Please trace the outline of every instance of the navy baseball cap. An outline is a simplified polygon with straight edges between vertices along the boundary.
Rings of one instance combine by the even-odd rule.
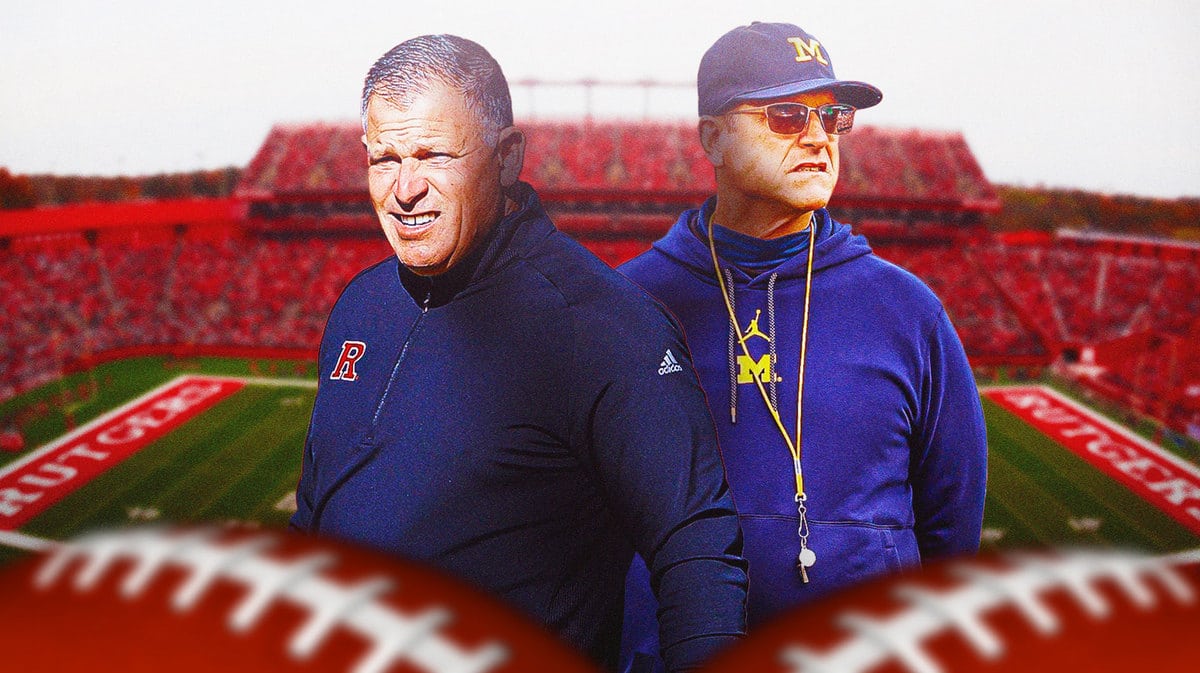
[[[811,34],[792,24],[754,22],[727,32],[710,47],[701,60],[697,78],[700,115],[717,115],[742,102],[774,99],[820,90],[829,90],[839,103],[846,103],[860,109],[874,106],[882,100],[882,92],[877,88],[864,82],[836,79],[828,52]]]

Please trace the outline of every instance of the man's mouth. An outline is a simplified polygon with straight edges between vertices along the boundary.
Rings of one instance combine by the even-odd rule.
[[[827,172],[827,164],[823,162],[806,162],[798,165],[792,170],[795,172],[821,172],[819,173]]]
[[[402,225],[409,227],[418,227],[426,225],[434,221],[437,217],[439,213],[435,212],[428,212],[408,215],[396,213],[392,214],[394,218],[398,220]]]

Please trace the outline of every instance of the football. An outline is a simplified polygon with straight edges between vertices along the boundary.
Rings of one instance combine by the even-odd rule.
[[[725,652],[707,668],[707,673],[746,671],[805,673],[917,673],[1074,671],[1099,672],[1153,671],[1157,673],[1197,671],[1200,652],[1200,551],[1156,557],[1113,551],[1067,551],[970,558],[927,565],[925,569],[869,582],[813,605],[799,607],[753,632],[747,640]]]
[[[337,542],[282,531],[162,526],[96,532],[0,568],[0,642],[7,670],[73,672],[310,671],[484,673],[515,671],[593,672],[596,668],[548,633],[495,600],[436,571]]]

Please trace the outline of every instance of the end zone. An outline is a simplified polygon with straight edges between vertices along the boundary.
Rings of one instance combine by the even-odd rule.
[[[165,384],[51,442],[0,470],[0,531],[13,531],[52,505],[115,465],[126,459],[243,387],[245,382],[235,378],[183,375]],[[6,539],[21,540],[7,535]]]
[[[983,395],[1080,457],[1195,533],[1200,536],[1200,470],[1150,442],[1138,436],[1053,390],[1043,386],[981,387]]]

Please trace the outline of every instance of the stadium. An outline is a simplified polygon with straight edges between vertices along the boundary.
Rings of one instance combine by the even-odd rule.
[[[967,6],[951,2],[803,5],[757,0],[743,3],[512,3],[319,5],[30,5],[10,13],[0,77],[0,523],[0,670],[226,670],[513,671],[614,669],[618,627],[623,659],[641,673],[705,642],[672,636],[681,606],[721,625],[728,650],[700,670],[825,671],[1192,670],[1200,593],[1200,170],[1194,111],[1200,62],[1187,30],[1200,10],[1185,3]],[[436,198],[381,225],[374,208],[384,170],[398,199],[409,151],[366,160],[358,107],[364,67],[400,38],[444,31],[479,41],[503,64],[524,146],[522,174],[559,230],[560,265],[541,247],[500,246],[530,256],[537,286],[479,285],[468,310],[434,280],[400,277],[417,308],[378,291],[395,280],[378,272],[329,315],[352,278],[396,262],[395,242],[471,201]],[[788,261],[737,258],[738,238],[720,238],[679,273],[641,259],[625,271],[664,296],[696,284],[671,311],[693,345],[644,343],[623,302],[642,299],[611,272],[665,237],[678,216],[731,185],[699,143],[696,110],[706,110],[702,55],[722,31],[753,20],[799,22],[822,40],[789,33],[780,59],[883,90],[880,106],[819,88],[754,117],[729,115],[756,142],[780,148],[805,115],[799,148],[815,148],[809,105],[837,145],[792,165],[810,187],[833,175],[833,227],[878,274],[844,284]],[[686,437],[705,433],[699,397],[681,414],[692,355],[724,449],[725,478],[743,530],[735,546],[728,506],[672,521],[667,498],[688,491],[720,495],[717,455],[693,440],[693,470],[676,469]],[[694,567],[724,565],[732,589],[744,558],[750,578],[745,639],[720,583],[686,578]],[[622,602],[616,591],[632,540],[646,559],[662,631],[640,621],[655,614],[630,584]],[[765,410],[792,445],[797,497],[773,487],[785,455],[763,452]],[[674,541],[721,525],[723,550],[682,559]],[[941,559],[933,509],[972,524]],[[742,91],[770,62],[730,49]],[[337,444],[374,409],[372,428],[352,451],[324,451]],[[521,620],[508,587],[533,595],[540,624]],[[834,576],[865,578],[868,565],[887,573],[826,597]],[[559,318],[583,294],[593,329]],[[786,167],[758,152],[764,192]],[[340,393],[370,390],[390,370],[377,407]],[[914,525],[878,514],[912,497]],[[388,311],[416,320],[401,348]],[[564,455],[559,448],[598,437],[602,451]],[[601,418],[638,431],[614,444]],[[346,541],[398,541],[390,556]],[[640,386],[606,386],[628,366]],[[599,634],[581,659],[574,632]],[[420,559],[453,556],[458,566],[426,567]],[[433,127],[462,115],[437,105]],[[339,538],[288,531],[296,521]],[[805,501],[799,445],[812,500]]]
[[[366,199],[358,121],[275,125],[230,189],[214,198],[116,199],[0,212],[4,314],[0,377],[0,530],[6,558],[99,526],[135,521],[224,521],[256,526],[281,527],[288,518],[316,382],[315,356],[324,321],[341,288],[356,272],[391,254]],[[961,133],[867,127],[843,139],[842,176],[830,210],[867,237],[877,254],[915,273],[942,298],[967,351],[984,399],[991,455],[983,548],[1094,545],[1166,552],[1193,547],[1200,532],[1200,263],[1200,245],[1179,240],[1068,231],[998,231],[988,226],[1003,208],[998,188],[988,181]],[[703,200],[715,187],[691,122],[594,120],[588,116],[566,121],[524,120],[529,149],[522,176],[539,191],[557,225],[613,266],[635,256],[663,234],[678,212]],[[124,456],[95,460],[96,437],[136,436]],[[1098,452],[1082,431],[1118,449]],[[145,409],[177,408],[161,419]]]

